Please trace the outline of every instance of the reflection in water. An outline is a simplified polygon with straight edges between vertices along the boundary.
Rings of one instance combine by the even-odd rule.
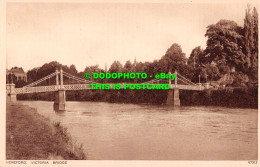
[[[21,103],[37,108],[39,113],[55,121],[60,121],[64,125],[78,142],[83,143],[84,147],[89,159],[136,160],[231,160],[246,160],[257,159],[257,109],[241,109],[218,107],[185,107],[175,108],[164,106],[125,104],[117,104],[97,102],[67,102],[67,111],[63,112],[54,112],[52,107],[54,102],[30,101],[21,101]]]
[[[66,111],[58,111],[54,110],[55,114],[59,115],[60,116],[65,116],[66,112]],[[69,111],[67,111],[67,112],[68,112]]]

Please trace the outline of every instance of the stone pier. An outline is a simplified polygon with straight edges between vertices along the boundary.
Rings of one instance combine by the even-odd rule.
[[[167,105],[172,106],[180,106],[179,91],[180,90],[176,88],[172,90],[171,88],[168,92],[167,101]]]
[[[167,105],[172,106],[180,106],[179,91],[179,89],[177,85],[177,81],[178,77],[177,75],[178,75],[177,71],[174,72],[175,76],[174,83],[174,87],[170,87],[172,88],[168,91],[167,101]],[[172,84],[171,81],[172,83],[171,79],[169,79],[169,83],[170,85]],[[168,74],[171,75],[171,74],[170,70]]]
[[[60,89],[54,92],[54,110],[57,111],[65,111],[66,109],[66,103],[65,105],[66,101],[65,89],[64,91],[64,89]]]
[[[177,88],[173,90],[174,94],[174,106],[180,106],[180,102],[179,93],[179,88],[178,90]]]
[[[56,91],[54,93],[54,110],[57,111],[65,111],[66,109],[66,99],[65,90],[63,84],[63,71],[64,70],[60,69],[60,72],[56,69]],[[59,82],[59,73],[60,73],[60,85]]]

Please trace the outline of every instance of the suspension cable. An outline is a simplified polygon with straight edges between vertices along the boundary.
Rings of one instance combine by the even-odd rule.
[[[52,77],[56,75],[56,71],[55,73],[53,73],[45,77],[34,82],[30,84],[25,86],[26,87],[30,87],[40,83],[47,79]]]
[[[96,82],[90,81],[77,77],[65,72],[63,74],[67,77],[72,78],[72,79],[80,82],[89,83],[98,83]]]

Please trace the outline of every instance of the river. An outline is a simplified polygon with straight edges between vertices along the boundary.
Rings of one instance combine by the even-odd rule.
[[[53,111],[53,102],[39,101],[20,101],[18,102],[36,108],[38,112],[56,122],[60,121],[68,130],[75,140],[83,144],[88,159],[95,160],[248,160],[257,159],[257,119],[258,113],[257,109],[243,109],[219,107],[196,107],[192,106],[175,108],[165,106],[128,104],[117,104],[101,102],[66,102],[67,110],[64,112],[57,112]]]

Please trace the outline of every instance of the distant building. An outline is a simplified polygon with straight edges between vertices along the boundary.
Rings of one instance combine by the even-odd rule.
[[[8,76],[13,74],[17,79],[17,81],[22,80],[26,82],[27,82],[27,75],[24,71],[23,68],[15,67],[11,68],[10,70],[6,70],[6,75]]]

